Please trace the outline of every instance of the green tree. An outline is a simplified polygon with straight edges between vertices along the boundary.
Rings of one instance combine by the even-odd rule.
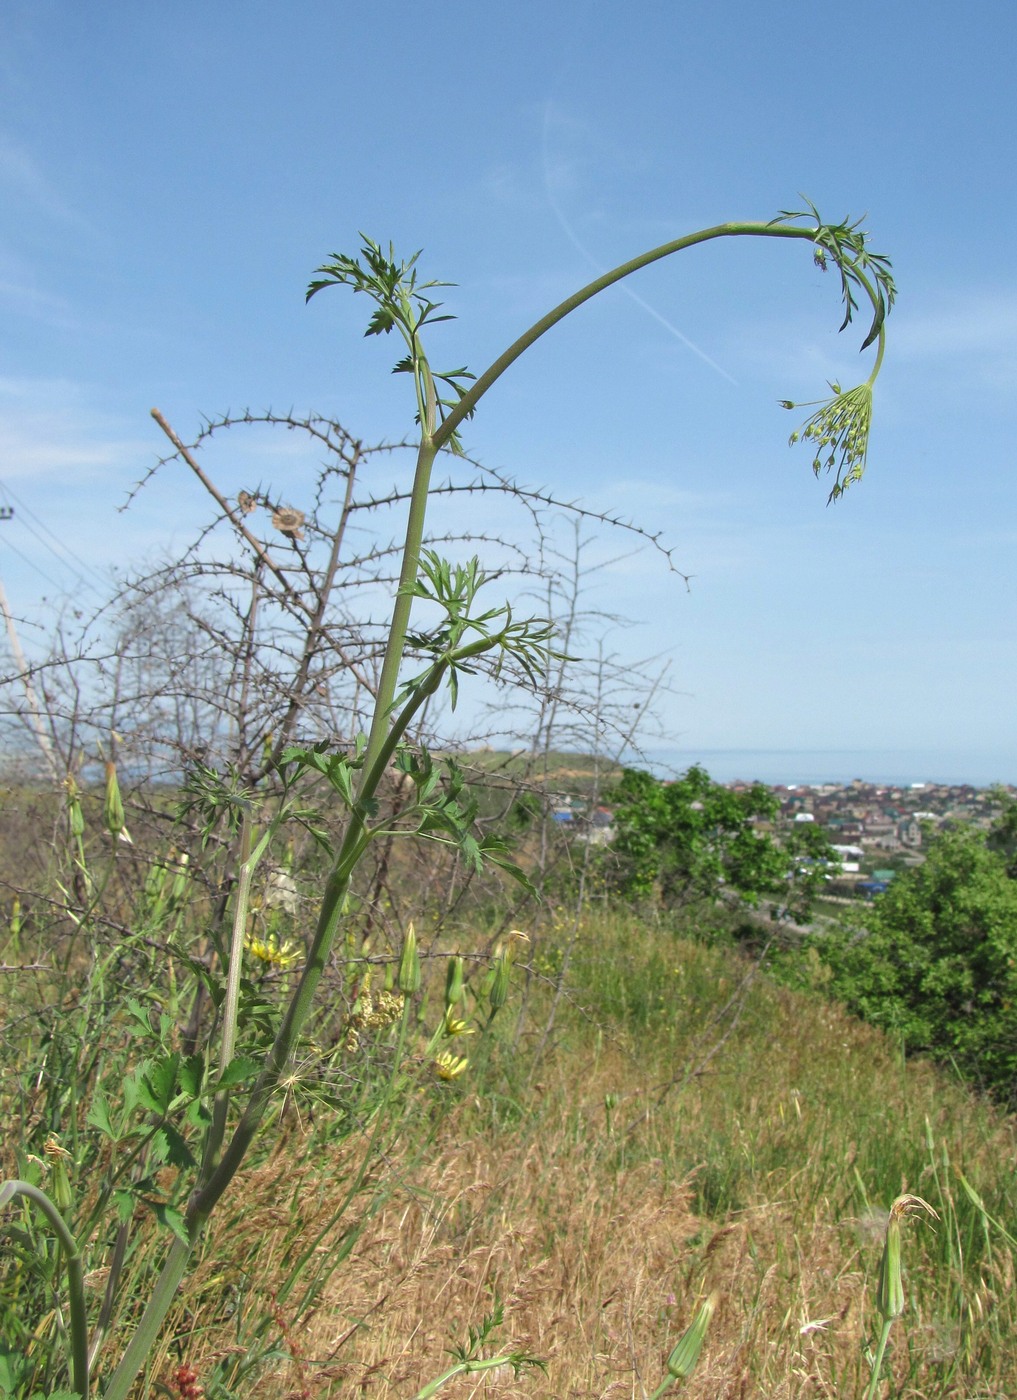
[[[664,784],[643,771],[627,770],[609,798],[615,805],[613,852],[618,861],[617,880],[623,892],[631,896],[657,899],[668,909],[732,893],[752,905],[764,897],[775,898],[794,917],[807,917],[811,901],[823,878],[823,863],[833,855],[822,828],[804,823],[794,828],[783,845],[759,825],[772,822],[780,808],[776,796],[759,782],[740,793],[714,782],[704,768],[693,765],[679,780]]]
[[[1017,879],[1017,799],[1010,796],[1004,789],[1000,788],[993,792],[1002,802],[1002,810],[990,829],[987,842],[990,849],[999,853],[1004,857],[1007,867],[1007,872],[1011,879]]]
[[[989,846],[993,838],[967,827],[948,828],[931,841],[924,864],[900,875],[865,912],[865,928],[847,927],[812,942],[833,973],[831,990],[861,1017],[898,1035],[907,1052],[926,1052],[952,1061],[974,1081],[1011,1104],[1017,1101],[1017,882],[1008,876],[1006,854]]]

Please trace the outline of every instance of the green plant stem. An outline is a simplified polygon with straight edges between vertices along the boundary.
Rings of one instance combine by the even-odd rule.
[[[190,1250],[209,1215],[241,1165],[308,1016],[346,906],[352,873],[371,838],[365,819],[366,803],[373,797],[396,746],[414,714],[438,686],[451,660],[440,662],[393,722],[392,714],[412,607],[412,589],[417,580],[431,473],[438,452],[447,445],[459,424],[474,411],[482,396],[532,344],[581,305],[630,274],[683,249],[721,237],[756,236],[814,240],[816,229],[755,222],[723,224],[679,238],[630,260],[583,287],[535,323],[484,371],[440,425],[436,423],[437,398],[429,365],[414,335],[410,343],[421,423],[421,435],[410,502],[400,575],[357,797],[336,861],[326,882],[317,927],[299,983],[233,1136],[216,1164],[205,1163],[185,1213],[189,1243],[175,1240],[137,1329],[105,1393],[107,1400],[123,1400],[156,1337],[185,1271]],[[424,1400],[449,1378],[464,1371],[462,1363],[416,1397]],[[470,1364],[469,1369],[488,1369],[505,1361]],[[877,295],[864,278],[860,279],[878,310]]]
[[[24,1196],[42,1210],[58,1239],[66,1261],[71,1341],[71,1375],[73,1387],[84,1400],[88,1400],[89,1386],[88,1336],[85,1305],[82,1261],[74,1238],[62,1214],[56,1205],[41,1189],[23,1180],[13,1179],[4,1182],[0,1188],[0,1207],[19,1196]]]
[[[543,335],[592,298],[637,271],[689,247],[723,237],[770,237],[814,240],[817,229],[752,221],[725,223],[672,240],[638,256],[601,275],[565,299],[522,334],[482,373],[440,424],[436,424],[436,399],[432,377],[415,337],[409,346],[418,370],[414,377],[418,387],[422,375],[426,389],[426,404],[421,414],[422,430],[411,497],[401,571],[368,744],[366,768],[379,752],[395,695],[412,606],[411,588],[417,577],[431,471],[438,452],[447,445],[460,424],[474,412],[482,397],[511,365]],[[875,310],[880,306],[878,295],[866,277],[856,269],[860,284],[864,286]],[[881,362],[885,340],[881,329],[874,376]]]
[[[872,1365],[870,1381],[866,1391],[865,1400],[874,1400],[877,1394],[885,1351],[894,1319],[890,1318],[883,1321],[880,1335]]]
[[[461,1361],[457,1363],[417,1393],[413,1400],[427,1400],[449,1381],[459,1375],[474,1374],[513,1364],[512,1354],[504,1354],[491,1358]]]
[[[433,439],[436,449],[440,450],[463,421],[472,414],[483,395],[517,359],[542,336],[584,303],[635,272],[684,249],[719,238],[741,236],[791,238],[813,241],[817,230],[803,227],[756,222],[730,222],[699,231],[668,242],[625,262],[595,279],[563,301],[530,327],[480,375],[434,432]],[[876,308],[878,301],[870,284],[859,274]]]
[[[125,1400],[158,1337],[163,1322],[170,1307],[177,1288],[185,1274],[192,1247],[200,1232],[198,1224],[189,1230],[189,1243],[175,1237],[145,1309],[120,1362],[103,1391],[103,1400]]]
[[[364,796],[369,775],[383,745],[396,692],[412,607],[412,588],[417,579],[432,469],[440,446],[434,436],[437,407],[433,380],[415,342],[411,351],[425,373],[426,395],[421,414],[421,440],[419,445],[408,514],[400,575],[379,683],[358,796]]]
[[[227,1148],[214,1166],[207,1162],[185,1213],[188,1242],[175,1238],[129,1346],[104,1393],[105,1400],[124,1400],[156,1339],[186,1269],[189,1255],[211,1212],[239,1168],[261,1122],[275,1088],[308,1015],[343,914],[352,873],[370,837],[360,803],[350,819],[335,867],[327,882],[316,930],[299,985],[288,1007],[274,1043]],[[445,661],[436,666],[434,675],[416,691],[397,719],[365,784],[364,798],[369,800],[403,731],[438,684],[449,662]]]

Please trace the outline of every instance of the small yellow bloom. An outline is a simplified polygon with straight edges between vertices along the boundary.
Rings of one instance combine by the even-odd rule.
[[[445,1012],[443,1030],[445,1036],[450,1037],[476,1034],[476,1028],[469,1026],[465,1020],[455,1016],[453,1007],[448,1007]]]
[[[266,966],[286,970],[299,961],[300,953],[295,943],[288,939],[280,945],[276,936],[273,932],[265,938],[249,935],[245,939],[245,948],[255,958]]]
[[[444,1081],[450,1082],[462,1075],[469,1063],[468,1057],[457,1057],[448,1052],[443,1052],[434,1061],[434,1068],[438,1077]]]

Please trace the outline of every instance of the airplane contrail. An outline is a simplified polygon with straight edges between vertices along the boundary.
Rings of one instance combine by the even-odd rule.
[[[548,130],[552,105],[550,99],[545,103],[542,136],[542,172],[545,191],[548,202],[560,226],[568,239],[584,259],[600,274],[607,270],[582,242],[567,219],[554,194],[550,177],[548,153]],[[725,379],[736,385],[738,381],[721,366],[714,359],[636,292],[625,281],[618,284],[618,288],[693,353]]]

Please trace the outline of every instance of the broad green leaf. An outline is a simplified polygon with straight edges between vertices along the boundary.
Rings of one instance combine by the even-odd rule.
[[[179,1084],[181,1092],[192,1098],[197,1098],[201,1093],[205,1069],[204,1056],[199,1053],[184,1058],[179,1067]]]
[[[180,1211],[163,1203],[148,1200],[147,1203],[153,1211],[160,1224],[167,1228],[180,1240],[185,1244],[190,1243],[183,1216]]]
[[[178,1130],[170,1124],[164,1124],[154,1135],[151,1146],[152,1160],[180,1168],[193,1167],[196,1162],[186,1141]]]
[[[141,1102],[145,1107],[158,1114],[166,1114],[173,1099],[180,1056],[178,1052],[174,1052],[150,1063],[146,1071],[138,1081],[138,1095]]]
[[[259,1071],[261,1067],[261,1062],[251,1057],[239,1057],[232,1060],[223,1072],[216,1083],[216,1090],[228,1088],[246,1081],[254,1077]]]
[[[92,1105],[86,1116],[86,1122],[97,1128],[109,1139],[116,1141],[118,1136],[114,1130],[110,1119],[108,1102],[101,1088],[96,1091]]]

